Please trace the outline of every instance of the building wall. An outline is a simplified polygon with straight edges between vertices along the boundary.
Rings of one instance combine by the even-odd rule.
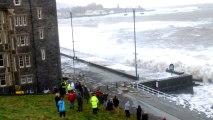
[[[34,38],[37,58],[36,59],[37,68],[38,80],[38,84],[40,89],[52,87],[57,85],[56,84],[61,80],[61,74],[60,53],[59,42],[58,31],[58,27],[56,7],[56,1],[54,0],[31,0],[32,4],[32,16],[34,29],[33,29],[35,34]],[[41,49],[44,49],[46,53],[46,59],[42,61],[41,54]],[[44,34],[44,38],[40,40],[39,34],[39,30],[43,28]],[[41,10],[41,19],[38,19],[38,11]],[[46,82],[49,81],[48,83]]]
[[[13,22],[16,26],[17,17],[20,17],[20,19],[26,19],[26,24],[21,23],[14,28],[15,32],[11,33],[8,38],[11,42],[13,37],[16,46],[15,50],[11,50],[10,55],[11,55],[11,62],[14,66],[14,60],[12,59],[14,56],[16,60],[15,62],[17,70],[15,71],[13,66],[13,82],[14,80],[13,87],[17,90],[22,90],[28,93],[29,91],[34,92],[41,92],[45,88],[51,89],[59,83],[61,79],[61,70],[60,53],[58,31],[58,27],[56,11],[56,0],[21,0],[21,5],[14,5],[14,0],[6,0],[7,9],[14,9]],[[19,67],[19,62],[20,56],[25,59],[26,56],[30,56],[31,67],[26,67],[26,61],[24,62],[25,64],[23,68]],[[19,47],[17,43],[20,36],[27,36],[29,42],[25,41],[25,45],[19,44]],[[27,81],[32,76],[32,83],[22,82],[26,78]],[[0,95],[4,88],[4,93],[6,87],[0,87]],[[0,73],[3,73],[5,70],[0,69]],[[43,56],[41,51],[45,51]],[[43,34],[41,38],[41,30]],[[12,49],[12,46],[9,47]],[[45,53],[45,58],[44,56]]]

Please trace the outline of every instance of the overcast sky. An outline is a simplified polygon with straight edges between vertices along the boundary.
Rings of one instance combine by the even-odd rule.
[[[145,8],[156,7],[172,6],[179,5],[199,4],[206,3],[213,3],[213,0],[55,0],[60,3],[64,3],[69,4],[75,6],[85,6],[91,3],[101,4],[105,7],[115,7],[119,4],[120,7],[136,7],[140,5],[140,6]]]

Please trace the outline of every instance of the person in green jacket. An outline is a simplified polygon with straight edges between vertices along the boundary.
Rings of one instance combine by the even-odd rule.
[[[97,114],[98,109],[98,105],[99,101],[97,97],[95,95],[94,93],[90,100],[91,105],[92,103],[93,114]]]

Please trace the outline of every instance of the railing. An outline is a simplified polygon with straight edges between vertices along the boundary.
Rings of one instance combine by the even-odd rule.
[[[208,118],[213,118],[213,111],[212,109],[208,109],[201,106],[196,106],[195,104],[191,103],[188,101],[182,98],[172,95],[167,94],[157,90],[153,89],[142,84],[141,83],[133,82],[132,84],[133,88],[136,88],[146,92],[159,98],[161,98],[165,100],[169,100],[167,101],[175,103],[175,105],[182,106],[182,107],[190,110],[191,111],[193,111],[199,115],[203,114],[204,115]]]

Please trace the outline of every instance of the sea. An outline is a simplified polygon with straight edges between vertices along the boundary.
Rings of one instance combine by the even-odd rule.
[[[193,94],[178,94],[178,96],[197,106],[204,112],[208,109],[212,110],[213,100],[213,22],[213,4],[204,4],[198,5],[179,6],[173,7],[152,9],[144,11],[137,9],[135,16],[135,35],[136,39],[134,41],[134,25],[132,8],[128,12],[126,16],[124,13],[114,14],[103,16],[88,17],[72,18],[72,27],[71,24],[71,19],[58,19],[59,33],[61,52],[73,55],[73,42],[74,44],[74,49],[77,57],[90,61],[102,64],[111,68],[121,70],[130,74],[135,74],[135,60],[137,61],[137,67],[140,78],[148,79],[159,78],[164,78],[170,76],[165,71],[171,63],[175,65],[175,71],[179,71],[193,75],[193,79],[201,80],[200,85],[193,87]],[[73,27],[73,35],[72,33],[72,29]],[[135,59],[135,54],[137,58]]]

